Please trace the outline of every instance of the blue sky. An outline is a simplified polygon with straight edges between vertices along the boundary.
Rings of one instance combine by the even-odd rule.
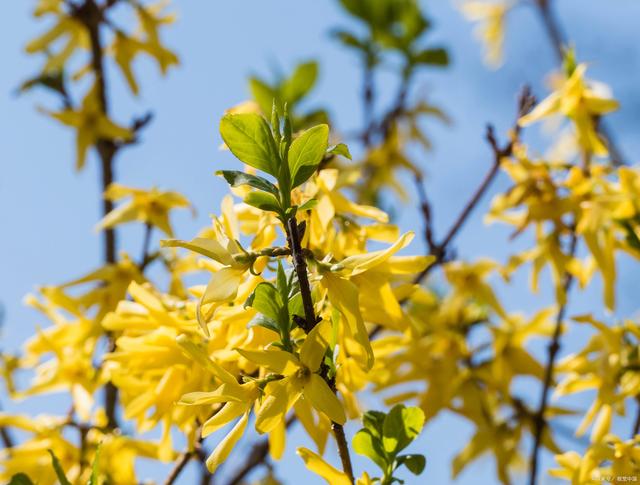
[[[115,69],[109,77],[116,120],[123,122],[152,108],[155,116],[140,145],[126,151],[117,162],[117,179],[128,185],[144,187],[154,185],[187,193],[199,212],[195,218],[185,212],[175,217],[176,235],[187,239],[208,222],[227,188],[213,173],[219,168],[237,166],[231,155],[219,151],[218,121],[224,110],[248,97],[246,77],[253,72],[268,76],[276,66],[285,71],[300,60],[316,59],[322,64],[319,84],[309,104],[326,106],[342,132],[359,126],[361,72],[355,58],[328,37],[331,27],[353,25],[332,0],[236,0],[224,2],[173,2],[180,21],[166,29],[165,42],[179,53],[183,65],[161,79],[153,65],[144,61],[136,65],[142,88],[140,98],[131,99]],[[29,16],[31,2],[7,2],[0,17],[0,144],[0,225],[0,298],[5,310],[2,346],[15,351],[37,326],[47,325],[39,315],[21,304],[22,297],[40,284],[57,284],[97,267],[101,258],[100,238],[93,228],[99,217],[97,165],[92,157],[83,173],[73,172],[73,134],[36,111],[36,106],[56,107],[43,93],[17,97],[14,91],[21,81],[36,72],[40,61],[24,55],[23,44],[46,27]],[[516,93],[523,84],[530,83],[538,95],[546,93],[542,81],[556,62],[533,9],[518,7],[509,18],[505,67],[493,72],[482,66],[480,46],[474,41],[470,26],[452,6],[453,2],[443,1],[424,3],[436,25],[431,40],[449,47],[453,63],[445,72],[423,71],[418,78],[418,91],[427,92],[430,100],[443,108],[453,120],[453,125],[427,124],[436,149],[420,161],[428,176],[428,193],[434,204],[437,228],[443,232],[489,166],[491,154],[483,139],[485,123],[493,122],[501,135],[513,120]],[[637,136],[640,80],[637,21],[640,17],[640,4],[634,0],[564,0],[559,2],[559,14],[582,59],[592,62],[589,75],[610,84],[624,109],[611,117],[611,124],[626,154],[638,153],[640,141]],[[429,466],[419,482],[409,479],[407,483],[450,483],[448,461],[472,430],[446,416],[431,423],[414,450],[427,454]],[[503,261],[508,229],[483,225],[481,213],[489,199],[473,216],[455,244],[462,257],[492,256]],[[619,316],[638,311],[636,263],[620,260]],[[545,287],[536,297],[507,289],[500,289],[507,307],[530,313],[550,302],[551,291]],[[493,461],[483,458],[460,477],[460,484],[493,483]],[[570,314],[592,309],[601,314],[598,282],[573,300]],[[291,484],[303,476],[308,484],[321,483],[305,472],[291,445],[284,460]],[[420,230],[418,213],[412,206],[395,207],[402,228]],[[8,410],[49,411],[51,400],[40,397],[21,405],[2,400]],[[125,229],[122,245],[137,256],[141,242],[141,228]],[[379,90],[388,97],[393,91],[392,79],[381,76]],[[507,186],[503,176],[494,187],[494,192]],[[515,283],[526,284],[526,271]],[[415,252],[423,249],[416,237]],[[294,431],[291,442],[302,436]],[[583,338],[578,333],[569,344]],[[535,134],[530,139],[540,144]]]

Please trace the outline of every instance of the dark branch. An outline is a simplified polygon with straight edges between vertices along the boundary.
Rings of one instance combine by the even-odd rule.
[[[301,242],[304,232],[304,224],[298,225],[295,217],[291,217],[287,222],[286,227],[287,237],[296,273],[298,280],[305,313],[306,325],[304,329],[308,334],[314,328],[319,321],[316,317],[307,272],[307,268],[305,255],[301,247]],[[332,422],[332,429],[338,446],[339,454],[345,474],[349,477],[350,483],[354,482],[352,465],[347,442],[344,431],[343,426],[338,423]],[[334,384],[326,375],[322,375],[335,393],[336,392]]]
[[[563,288],[565,296],[565,301],[560,307],[556,316],[554,331],[551,341],[548,347],[548,352],[547,363],[545,369],[544,378],[539,407],[534,419],[534,428],[533,433],[534,443],[530,458],[529,477],[529,485],[535,485],[537,482],[537,476],[539,461],[539,453],[542,442],[543,434],[547,426],[545,414],[548,406],[549,392],[553,382],[553,376],[556,359],[561,347],[562,326],[567,309],[567,298],[574,281],[573,277],[569,272],[565,272],[564,277]],[[573,258],[576,252],[578,238],[575,232],[575,228],[572,228],[571,240],[569,250],[569,257]]]

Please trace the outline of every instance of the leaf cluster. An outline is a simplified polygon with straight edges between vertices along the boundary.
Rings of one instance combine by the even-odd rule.
[[[387,413],[376,411],[369,411],[364,414],[362,419],[364,427],[354,435],[352,444],[355,452],[367,457],[377,465],[382,472],[382,477],[377,479],[381,485],[389,485],[393,483],[405,483],[393,475],[400,467],[405,466],[412,474],[421,475],[426,465],[426,458],[420,454],[399,454],[414,441],[422,430],[425,422],[425,415],[419,407],[406,407],[399,403]]]

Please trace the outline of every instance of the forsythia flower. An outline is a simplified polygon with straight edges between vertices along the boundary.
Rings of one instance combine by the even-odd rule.
[[[76,132],[76,169],[80,170],[84,167],[87,151],[100,140],[127,141],[132,139],[133,133],[128,129],[116,124],[107,117],[101,108],[96,84],[89,91],[85,97],[80,108],[76,110],[69,108],[59,112],[53,112],[49,114],[62,123],[74,128]]]
[[[555,459],[560,468],[550,470],[551,475],[565,480],[573,485],[594,485],[608,481],[612,477],[636,477],[640,475],[640,434],[632,439],[624,441],[614,435],[607,435],[602,442],[592,444],[582,456],[573,450],[562,454],[556,455]]]
[[[119,206],[104,217],[97,225],[97,229],[108,229],[120,224],[135,221],[141,222],[158,228],[168,236],[173,238],[173,232],[169,220],[169,212],[175,208],[190,208],[190,202],[182,195],[176,192],[168,191],[161,191],[156,188],[148,190],[127,187],[113,183],[106,189],[104,196],[106,200],[117,201],[127,197],[131,197],[130,201]]]
[[[487,64],[495,68],[499,67],[503,61],[503,51],[505,23],[505,17],[511,7],[510,2],[500,0],[492,2],[472,1],[465,2],[459,7],[469,20],[480,23],[476,29],[476,34],[485,46],[486,52],[485,59]]]
[[[561,114],[574,121],[579,145],[588,153],[592,153],[599,156],[606,156],[608,152],[607,148],[596,131],[596,118],[602,115],[617,110],[619,106],[618,102],[609,96],[600,85],[595,85],[585,79],[586,65],[580,63],[573,72],[551,95],[541,102],[528,114],[520,118],[519,125],[524,126],[554,114]]]
[[[327,462],[319,455],[306,448],[301,447],[295,451],[304,461],[307,468],[321,477],[326,480],[329,485],[351,485],[351,481],[345,473],[338,470]],[[356,479],[355,485],[374,485],[374,482],[365,471],[362,476]]]
[[[321,364],[328,345],[330,326],[328,322],[324,321],[315,326],[306,338],[300,349],[298,357],[284,351],[250,351],[238,350],[244,357],[266,368],[270,371],[283,376],[282,379],[268,383],[265,389],[265,397],[263,403],[257,412],[256,423],[256,429],[261,432],[270,432],[280,423],[284,422],[284,417],[297,400],[303,398],[309,402],[314,408],[339,424],[345,424],[346,418],[342,405],[319,373]]]

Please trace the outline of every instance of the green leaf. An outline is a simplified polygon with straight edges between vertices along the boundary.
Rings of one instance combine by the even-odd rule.
[[[318,200],[312,198],[307,201],[300,206],[299,206],[297,210],[300,211],[305,211],[310,210],[317,206],[318,202]]]
[[[417,407],[410,407],[408,408],[403,405],[395,405],[385,418],[383,426],[383,443],[385,451],[391,454],[395,454],[408,446],[418,435],[421,431],[424,425],[425,417],[423,411]]]
[[[222,170],[215,173],[222,176],[223,176],[228,183],[233,187],[237,187],[243,185],[248,185],[259,190],[270,193],[278,197],[278,188],[270,182],[262,177],[239,171]]]
[[[58,459],[52,450],[48,449],[49,454],[51,455],[52,463],[55,473],[61,485],[71,485],[70,481],[68,480],[60,463]]]
[[[292,105],[299,101],[302,98],[312,89],[316,82],[318,73],[318,64],[314,61],[303,63],[297,66],[290,78],[283,83],[282,90],[283,97],[285,101]]]
[[[234,155],[244,163],[277,177],[279,166],[279,155],[269,125],[265,119],[257,114],[247,113],[240,114],[228,114],[223,117],[220,124],[220,132],[225,143]]]
[[[423,472],[426,465],[426,459],[423,455],[417,454],[413,454],[409,455],[402,455],[397,457],[398,465],[405,465],[409,470],[411,472],[416,475],[419,475]]]
[[[245,306],[250,306],[260,313],[268,317],[277,322],[279,322],[281,317],[281,311],[283,304],[282,299],[278,291],[271,283],[263,282],[257,286],[247,301]]]
[[[8,485],[35,485],[32,481],[26,474],[22,473],[18,473],[18,474],[13,475]]]
[[[347,145],[343,143],[340,143],[328,149],[327,153],[334,155],[339,155],[344,157],[352,161],[352,157],[350,153],[349,149]]]
[[[300,185],[308,179],[321,161],[326,151],[328,145],[329,129],[328,125],[322,124],[309,129],[293,141],[290,148],[288,156],[288,162],[293,187]],[[311,171],[302,169],[307,166]]]
[[[276,286],[281,297],[283,302],[288,300],[289,290],[288,279],[283,266],[280,260],[278,260],[278,264],[276,276]]]
[[[378,438],[381,438],[383,434],[383,426],[386,415],[385,413],[378,411],[372,411],[374,410],[365,412],[362,418],[363,425],[372,433],[372,435]]]
[[[333,36],[340,41],[347,47],[353,48],[367,53],[368,48],[366,40],[361,40],[349,32],[345,31],[337,30],[332,32]]]
[[[414,62],[421,64],[440,66],[447,66],[449,63],[449,59],[448,52],[443,48],[436,48],[432,49],[426,49],[418,53],[414,58]]]
[[[304,318],[305,312],[304,314],[304,309],[301,292],[297,292],[289,299],[288,304],[288,312],[290,316],[296,315],[300,317]],[[294,328],[293,324],[289,327]]]
[[[256,192],[251,192],[245,197],[244,202],[247,204],[265,211],[272,211],[277,213],[281,212],[280,204],[277,198],[273,194],[262,192],[254,191]]]
[[[281,329],[278,326],[277,322],[270,318],[262,314],[258,314],[248,323],[247,328],[251,328],[256,326],[260,326],[266,328],[275,332],[276,333],[280,334]]]
[[[387,467],[387,459],[380,443],[379,439],[373,436],[368,429],[362,429],[355,434],[352,441],[354,451],[359,454],[367,457],[375,463],[381,470],[385,470]]]
[[[98,485],[99,475],[99,462],[100,450],[100,446],[98,446],[95,453],[92,465],[92,470],[90,478],[87,485]]]
[[[275,90],[263,81],[253,76],[249,81],[249,88],[253,98],[265,115],[270,113],[272,105],[275,99],[279,109],[281,110],[280,101]]]

